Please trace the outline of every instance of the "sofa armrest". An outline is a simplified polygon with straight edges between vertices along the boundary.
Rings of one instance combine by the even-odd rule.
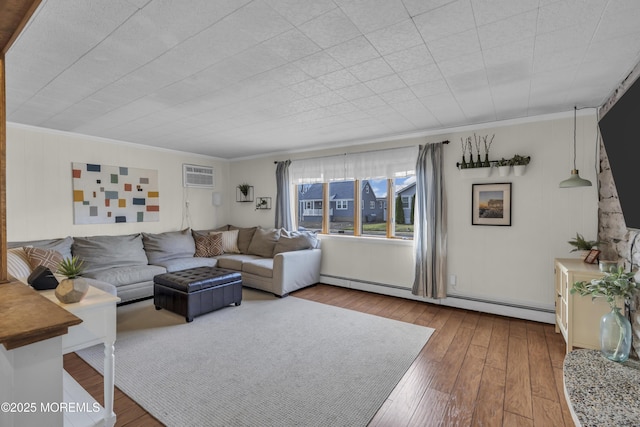
[[[285,252],[275,255],[273,265],[273,281],[274,293],[284,296],[293,291],[320,282],[321,249],[308,249],[305,250]]]

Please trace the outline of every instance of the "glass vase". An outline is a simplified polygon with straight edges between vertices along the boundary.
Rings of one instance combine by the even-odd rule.
[[[600,326],[600,332],[601,354],[608,359],[617,362],[623,362],[627,360],[629,356],[631,347],[632,335],[631,325],[628,319],[620,313],[620,307],[613,307],[611,311],[601,317]]]

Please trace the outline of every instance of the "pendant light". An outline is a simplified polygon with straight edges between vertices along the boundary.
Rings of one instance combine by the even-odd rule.
[[[559,188],[570,188],[579,187],[592,186],[592,183],[588,180],[584,179],[579,176],[579,172],[576,167],[576,132],[577,112],[577,108],[578,107],[574,106],[574,130],[573,153],[573,167],[570,178],[563,181],[559,184]]]

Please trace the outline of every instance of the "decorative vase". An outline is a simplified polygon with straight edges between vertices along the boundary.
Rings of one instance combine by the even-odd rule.
[[[85,296],[89,289],[89,285],[87,281],[82,278],[77,277],[73,279],[66,278],[62,280],[55,289],[55,295],[60,302],[67,304],[80,302]]]
[[[473,155],[474,154],[470,153],[470,158],[468,166],[470,168],[474,168],[475,166]]]
[[[483,163],[482,164],[483,167],[490,167],[491,165],[489,160],[488,153],[485,153],[485,158]]]
[[[632,335],[631,325],[628,319],[620,313],[620,307],[613,307],[611,311],[601,317],[600,326],[600,334],[601,354],[608,359],[617,362],[623,362],[627,360],[629,356],[631,347]]]
[[[462,161],[460,165],[460,169],[466,169],[468,166],[466,162],[466,158],[464,154],[463,153],[462,160]]]

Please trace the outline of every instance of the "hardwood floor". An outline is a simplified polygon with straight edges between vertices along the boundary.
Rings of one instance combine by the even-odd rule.
[[[433,328],[435,332],[407,372],[370,423],[370,427],[434,426],[574,426],[564,398],[562,378],[562,367],[565,346],[561,335],[555,333],[553,325],[539,323],[468,311],[326,285],[318,285],[291,293],[297,297]],[[114,403],[118,426],[153,426],[162,425],[120,390],[116,390]],[[100,402],[102,402],[102,377],[73,352],[64,358],[65,369]]]

